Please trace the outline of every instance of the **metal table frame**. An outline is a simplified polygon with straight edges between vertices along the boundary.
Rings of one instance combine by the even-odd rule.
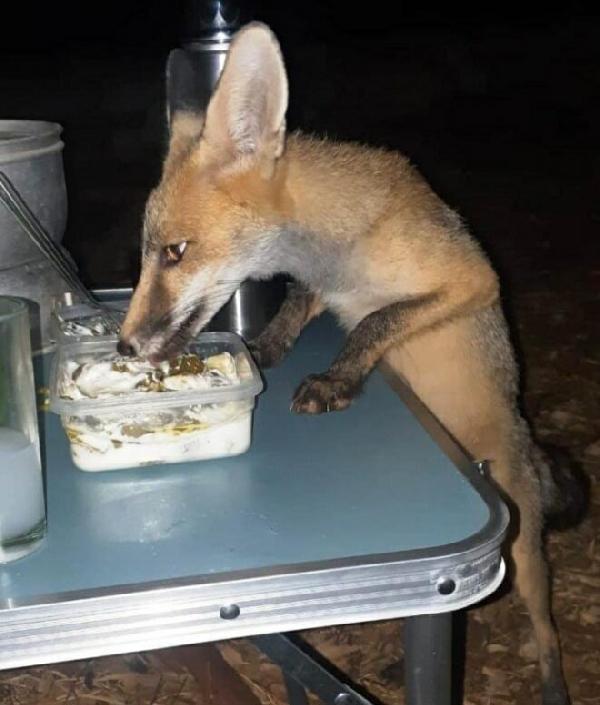
[[[436,615],[423,615],[406,618],[404,626],[404,652],[406,701],[411,705],[450,705],[452,698],[451,668],[452,664],[452,613],[444,613]],[[373,705],[368,695],[359,688],[301,640],[293,636],[280,634],[254,637],[250,641],[282,669],[290,705],[308,705],[307,690],[318,696],[325,705]]]
[[[486,464],[472,463],[412,392],[396,381],[392,384],[408,407],[487,505],[490,518],[481,530],[464,541],[418,550],[208,575],[59,594],[22,601],[0,600],[0,669],[233,638],[248,637],[284,671],[292,705],[306,704],[305,690],[311,690],[332,705],[364,705],[370,701],[354,686],[330,671],[301,642],[282,633],[317,627],[404,617],[406,691],[409,705],[450,705],[452,612],[465,608],[494,592],[503,580],[505,567],[500,553],[509,520],[506,508],[485,477]]]

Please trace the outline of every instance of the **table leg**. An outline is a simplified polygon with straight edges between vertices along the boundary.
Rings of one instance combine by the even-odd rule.
[[[282,634],[249,637],[253,644],[276,664],[280,667],[286,676],[286,684],[290,678],[305,689],[317,695],[325,705],[373,705],[370,701],[357,692],[349,683],[346,677],[338,677],[337,669],[329,664],[325,665],[321,663],[322,657],[314,652],[309,645],[305,644],[297,637],[291,638]],[[295,705],[296,701],[290,698],[291,705]],[[296,694],[300,695],[296,689]]]
[[[287,692],[289,705],[309,705],[308,697],[305,688],[293,678],[283,671],[283,674]]]
[[[407,705],[451,705],[452,620],[452,613],[415,616],[404,619],[405,675]]]

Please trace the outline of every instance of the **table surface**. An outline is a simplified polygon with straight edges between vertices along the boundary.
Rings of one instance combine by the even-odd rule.
[[[90,474],[74,468],[59,418],[50,412],[41,415],[47,481],[48,537],[42,549],[19,561],[0,567],[0,667],[20,665],[292,629],[456,609],[476,601],[496,588],[504,575],[499,550],[507,522],[506,509],[461,455],[460,470],[377,372],[369,381],[363,394],[347,411],[312,417],[293,414],[289,409],[292,393],[305,374],[326,369],[344,338],[328,317],[312,324],[282,366],[265,374],[266,389],[259,398],[254,418],[253,441],[249,452],[236,458]],[[234,601],[242,606],[243,617],[234,625],[219,618],[219,606]],[[455,595],[447,596],[436,589],[436,582],[446,569],[454,571]]]
[[[453,465],[378,374],[369,382],[366,392],[348,411],[315,417],[295,415],[288,410],[292,394],[304,374],[326,368],[340,336],[329,321],[316,323],[282,367],[266,373],[266,391],[258,398],[251,450],[235,458],[114,472],[86,473],[76,470],[70,459],[68,443],[56,414],[44,414],[48,499],[48,537],[46,545],[34,555],[0,569],[1,596],[17,600],[50,594],[208,574],[258,570],[279,565],[306,564],[413,551],[459,542],[479,532],[489,521],[489,508],[468,481]]]

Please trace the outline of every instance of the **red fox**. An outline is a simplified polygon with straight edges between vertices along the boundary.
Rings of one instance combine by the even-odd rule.
[[[279,363],[309,321],[325,309],[331,309],[348,332],[346,344],[326,372],[309,376],[298,388],[291,407],[299,413],[318,413],[345,409],[359,392],[366,377],[382,361],[404,380],[474,459],[490,459],[492,477],[513,509],[515,533],[510,546],[516,585],[528,609],[539,648],[544,705],[567,705],[568,693],[562,673],[558,636],[551,617],[547,568],[542,549],[543,513],[562,501],[549,466],[518,410],[518,374],[500,302],[498,276],[458,215],[443,203],[404,156],[395,153],[286,133],[287,77],[278,42],[268,27],[253,22],[236,35],[218,85],[204,115],[178,114],[172,119],[170,143],[159,186],[149,195],[144,222],[142,273],[121,333],[120,352],[139,354],[159,361],[173,355],[212,318],[243,280],[265,278],[287,272],[296,281],[278,315],[252,345],[257,360],[264,366]]]

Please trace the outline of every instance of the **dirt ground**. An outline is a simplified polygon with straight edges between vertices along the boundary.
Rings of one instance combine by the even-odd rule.
[[[395,147],[407,152],[445,198],[462,213],[490,253],[504,280],[504,297],[523,371],[524,405],[539,439],[567,450],[589,478],[591,494],[588,515],[579,527],[547,536],[553,575],[554,609],[563,644],[565,669],[574,705],[600,704],[600,283],[598,134],[595,127],[600,117],[597,26],[583,21],[542,26],[453,30],[432,27],[394,33],[374,44],[348,30],[333,40],[305,38],[291,46],[291,125]],[[78,103],[64,109],[74,144],[83,148],[70,159],[73,207],[67,240],[90,283],[127,283],[134,269],[139,212],[151,180],[155,178],[159,151],[156,137],[160,111],[153,82],[146,82],[128,102],[127,91],[140,76],[135,58],[114,95],[99,104],[113,131],[100,139],[86,106],[93,86],[80,90]],[[93,705],[283,705],[287,702],[280,672],[244,640],[208,646],[189,647],[0,673],[1,705],[53,705],[66,702]],[[487,609],[472,608],[467,617],[464,703],[471,705],[529,705],[539,699],[539,682],[529,624],[522,606],[508,593]],[[385,622],[314,630],[303,636],[385,705],[403,703],[401,623]],[[71,73],[80,77],[92,66],[97,86],[107,85],[120,63],[117,56],[101,66],[89,57]],[[29,77],[25,71],[3,94],[18,96]],[[94,174],[88,176],[83,163],[94,159]],[[53,93],[46,104],[60,108],[59,98]]]

